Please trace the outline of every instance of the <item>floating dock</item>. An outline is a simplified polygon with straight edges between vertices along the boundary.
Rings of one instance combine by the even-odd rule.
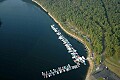
[[[71,66],[69,63],[68,65],[60,67],[56,68],[58,69],[53,69],[48,71],[42,72],[42,76],[45,78],[48,78],[59,74],[73,70],[79,68],[81,66],[77,65]]]
[[[80,67],[80,63],[83,63],[85,66],[86,64],[85,60],[88,60],[84,58],[86,57],[82,56],[80,57],[77,52],[77,50],[73,48],[69,41],[64,37],[58,29],[57,27],[56,29],[54,24],[52,25],[51,26],[52,30],[56,33],[57,36],[58,34],[58,39],[62,41],[64,46],[65,46],[69,54],[70,53],[72,57],[72,58],[76,65],[72,66],[69,64],[65,66],[59,67],[57,69],[53,69],[48,71],[42,72],[42,76],[45,78],[49,78],[49,77],[57,75],[62,73],[67,72],[71,70],[76,69]]]

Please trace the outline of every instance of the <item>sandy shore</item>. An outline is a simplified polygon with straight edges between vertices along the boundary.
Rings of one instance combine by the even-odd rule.
[[[82,39],[72,34],[65,29],[64,28],[50,13],[48,13],[49,17],[50,15],[52,19],[53,18],[56,23],[58,23],[58,24],[65,33],[66,33],[80,42],[82,42],[85,46],[88,52],[88,57],[90,58],[91,52],[91,50],[90,49]],[[86,80],[90,80],[90,75],[92,71],[93,67],[93,63],[91,59],[89,59],[88,60],[90,65],[87,73]],[[47,12],[47,11],[41,4],[34,0],[31,0],[37,4]]]

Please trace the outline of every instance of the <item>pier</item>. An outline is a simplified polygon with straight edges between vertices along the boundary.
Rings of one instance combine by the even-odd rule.
[[[42,72],[42,75],[44,78],[48,78],[56,75],[70,71],[76,69],[80,67],[81,66],[77,65],[71,66],[69,63],[68,65],[60,67],[59,67],[56,69],[52,69],[48,71]]]
[[[52,30],[55,32],[58,37],[58,39],[62,41],[63,44],[66,48],[68,52],[69,54],[70,52],[73,62],[77,65],[72,66],[69,64],[65,66],[59,67],[56,69],[52,69],[48,71],[42,72],[42,76],[45,78],[48,78],[62,73],[70,71],[74,69],[75,69],[79,68],[81,63],[83,63],[85,66],[86,64],[85,60],[88,60],[84,58],[86,57],[83,56],[79,56],[76,49],[74,49],[72,45],[70,43],[62,34],[57,27],[56,29],[54,24],[52,25],[51,26]]]

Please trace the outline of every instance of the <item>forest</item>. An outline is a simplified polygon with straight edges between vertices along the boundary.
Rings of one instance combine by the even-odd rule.
[[[76,35],[83,38],[94,53],[96,53],[96,55],[105,55],[105,58],[109,58],[110,57],[115,56],[116,59],[120,59],[120,0],[35,0],[37,1],[44,7],[46,8],[48,12],[56,18],[65,28],[72,32],[74,28],[75,29],[78,31],[73,32]],[[89,40],[84,39],[84,37],[85,37],[89,38]],[[71,26],[73,27],[68,27]],[[82,36],[81,35],[82,33]]]

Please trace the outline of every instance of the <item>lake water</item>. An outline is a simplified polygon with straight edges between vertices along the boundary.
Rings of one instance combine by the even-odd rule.
[[[41,74],[41,72],[69,64],[74,65],[73,60],[72,62],[71,56],[67,51],[65,47],[60,40],[56,39],[58,38],[57,36],[51,28],[50,25],[55,23],[55,27],[59,28],[64,36],[68,39],[73,46],[79,53],[79,55],[84,55],[86,58],[87,54],[87,53],[83,44],[80,43],[74,39],[64,33],[54,21],[51,17],[46,14],[42,9],[30,1],[24,0],[25,1],[19,0],[0,0],[0,19],[2,23],[2,24],[0,28],[0,80],[45,80]],[[89,66],[88,61],[86,66],[85,67],[82,63],[81,67],[75,70],[58,75],[57,76],[48,78],[47,80],[84,80]]]

